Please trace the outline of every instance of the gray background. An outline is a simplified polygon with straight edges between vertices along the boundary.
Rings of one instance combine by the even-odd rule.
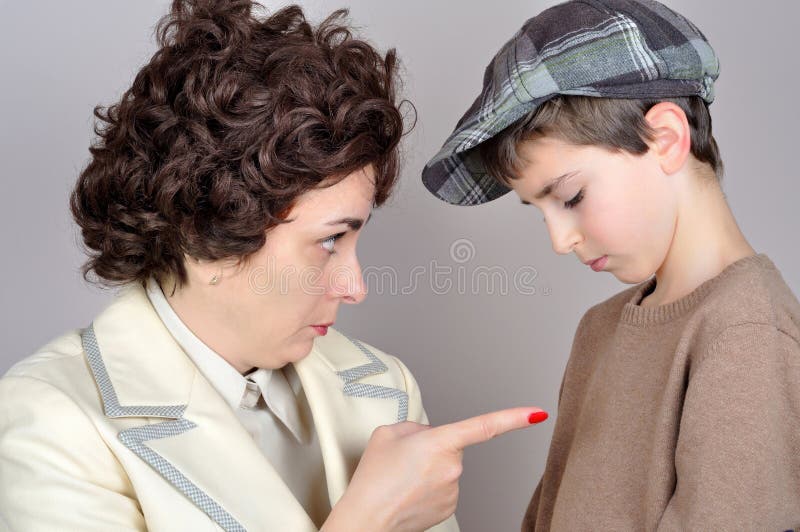
[[[556,2],[537,0],[477,2],[351,0],[351,16],[362,34],[383,49],[395,45],[404,63],[406,96],[417,106],[419,123],[405,143],[405,164],[401,183],[390,205],[378,210],[361,239],[360,254],[364,267],[394,266],[402,288],[416,265],[430,270],[432,260],[455,269],[449,277],[457,285],[459,266],[470,276],[477,266],[502,266],[511,274],[524,265],[538,271],[534,295],[491,293],[487,287],[459,295],[457,287],[441,295],[426,281],[406,294],[396,294],[373,279],[371,296],[360,307],[343,306],[337,327],[403,359],[417,376],[432,423],[439,424],[508,406],[540,405],[554,416],[544,424],[467,450],[458,515],[463,531],[515,530],[544,466],[555,415],[557,393],[576,325],[587,308],[626,287],[607,273],[594,273],[571,256],[554,255],[541,216],[511,195],[481,208],[449,207],[429,196],[418,180],[423,163],[436,151],[479,89],[485,64],[527,17]],[[106,303],[111,294],[84,284],[78,272],[82,259],[76,230],[68,215],[67,195],[80,169],[87,161],[94,105],[112,103],[132,81],[135,72],[153,53],[152,28],[167,8],[166,0],[105,0],[14,2],[0,0],[0,173],[4,187],[0,217],[2,301],[0,373],[50,339],[71,328],[85,326]],[[723,185],[742,230],[757,251],[768,253],[796,294],[800,288],[800,255],[795,245],[800,216],[796,203],[800,190],[794,166],[800,114],[793,93],[800,83],[794,38],[800,3],[794,0],[764,0],[753,2],[667,0],[702,29],[721,57],[722,71],[713,112],[715,130],[728,171]],[[318,0],[302,2],[315,22],[342,3]],[[461,264],[451,255],[451,245],[462,238],[470,256]]]

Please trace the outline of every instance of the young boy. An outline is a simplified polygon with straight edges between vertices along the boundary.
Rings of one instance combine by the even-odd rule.
[[[800,304],[768,256],[755,253],[738,228],[719,184],[722,168],[708,110],[718,72],[717,57],[702,33],[686,19],[653,0],[583,0],[564,3],[529,19],[486,68],[483,91],[423,173],[424,185],[439,198],[456,205],[477,205],[512,191],[543,212],[555,252],[575,255],[595,271],[607,271],[633,286],[588,310],[578,327],[560,392],[558,417],[544,474],[533,496],[523,523],[523,530],[786,530],[800,524]]]

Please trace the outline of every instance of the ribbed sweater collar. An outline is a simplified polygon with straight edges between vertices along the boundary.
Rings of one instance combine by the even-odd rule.
[[[640,304],[645,295],[651,293],[655,287],[657,280],[655,276],[640,284],[623,308],[621,319],[624,323],[637,326],[646,326],[666,323],[677,319],[685,315],[699,304],[723,281],[745,270],[756,268],[777,269],[772,261],[764,253],[758,253],[738,260],[732,263],[716,276],[704,282],[688,294],[672,302],[663,305],[652,307],[642,307]]]

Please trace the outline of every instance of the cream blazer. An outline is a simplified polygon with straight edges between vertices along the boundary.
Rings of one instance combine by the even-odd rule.
[[[65,333],[13,367],[0,381],[0,529],[24,532],[89,531],[265,531],[296,532],[317,531],[312,521],[219,394],[210,385],[164,327],[141,286],[133,283],[124,287],[88,328]],[[327,336],[317,338],[310,354],[295,366],[311,408],[322,452],[331,507],[341,498],[375,427],[407,419],[427,424],[417,383],[401,361],[329,328]],[[430,530],[451,532],[459,530],[454,516]]]

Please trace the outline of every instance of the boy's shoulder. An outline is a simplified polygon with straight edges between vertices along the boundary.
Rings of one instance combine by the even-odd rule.
[[[617,322],[620,318],[623,310],[627,303],[631,302],[635,295],[639,292],[646,289],[646,286],[654,282],[652,277],[640,283],[631,286],[621,291],[616,293],[604,300],[591,306],[585,313],[581,321],[582,323],[596,320]]]
[[[613,335],[620,321],[626,305],[635,297],[637,292],[644,289],[646,285],[653,281],[650,279],[639,284],[632,286],[613,295],[589,308],[582,317],[576,329],[573,341],[574,345],[598,345]]]
[[[747,262],[747,267],[740,267],[723,279],[710,291],[700,307],[702,320],[706,328],[715,336],[732,327],[748,324],[765,325],[784,333],[800,344],[800,303],[775,264],[765,254],[759,254]]]

